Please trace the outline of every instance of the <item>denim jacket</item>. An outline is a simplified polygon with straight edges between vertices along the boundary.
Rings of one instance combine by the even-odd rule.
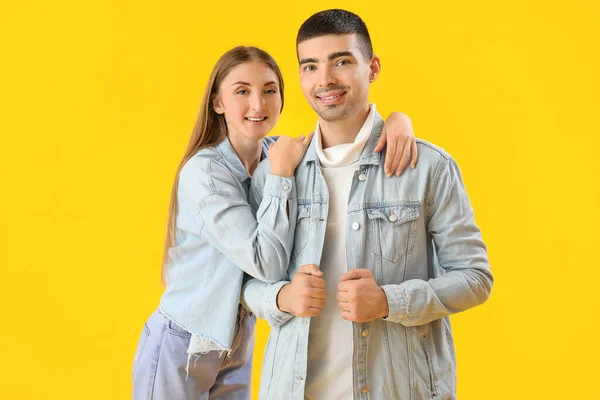
[[[486,251],[457,164],[445,151],[424,141],[418,140],[419,161],[415,169],[407,169],[398,177],[387,178],[383,170],[385,154],[374,152],[383,123],[377,113],[372,132],[359,160],[360,167],[354,176],[348,201],[346,240],[346,256],[348,268],[368,268],[387,296],[389,316],[364,323],[353,323],[353,399],[456,399],[455,353],[448,315],[482,304],[489,296],[493,282]],[[313,141],[295,173],[298,199],[298,215],[292,258],[287,272],[288,280],[272,284],[250,279],[245,282],[241,299],[245,306],[270,324],[271,331],[264,358],[260,391],[260,399],[303,399],[307,365],[307,352],[310,318],[295,317],[279,310],[276,301],[279,290],[292,279],[302,264],[320,264],[328,215],[328,192]],[[251,193],[251,203],[259,204],[264,195],[269,164],[264,160],[255,173]]]
[[[160,309],[175,323],[193,335],[187,353],[205,353],[210,350],[231,351],[244,272],[257,279],[267,282],[277,282],[285,276],[291,253],[295,223],[297,212],[295,178],[286,178],[270,175],[261,177],[264,195],[255,215],[248,202],[248,194],[251,180],[229,141],[227,137],[215,147],[202,149],[185,164],[180,173],[178,191],[178,209],[176,219],[176,246],[170,251],[171,265],[166,274],[167,287],[161,299]],[[264,156],[273,138],[265,138],[263,149]]]

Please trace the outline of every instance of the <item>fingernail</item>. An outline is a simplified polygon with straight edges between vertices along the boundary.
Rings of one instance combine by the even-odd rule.
[[[388,167],[385,167],[384,172],[385,170],[386,175],[389,174],[389,170]]]
[[[400,171],[397,171],[396,174],[396,176],[399,176],[400,175]]]

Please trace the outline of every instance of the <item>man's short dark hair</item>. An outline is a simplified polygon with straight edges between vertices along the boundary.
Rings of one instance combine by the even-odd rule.
[[[338,9],[331,9],[316,13],[306,20],[300,28],[297,37],[296,44],[297,48],[300,43],[310,39],[326,35],[337,35],[356,34],[362,54],[367,62],[373,57],[373,48],[368,30],[362,19],[357,15],[349,11]]]

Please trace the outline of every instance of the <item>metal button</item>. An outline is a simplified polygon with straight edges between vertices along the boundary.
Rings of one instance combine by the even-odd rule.
[[[361,333],[362,337],[366,337],[368,335],[369,331],[368,329],[364,329]]]
[[[363,386],[361,391],[364,395],[365,394],[368,392],[368,387],[366,384],[365,386]]]
[[[354,222],[352,225],[352,229],[354,230],[358,230],[360,228],[360,224],[358,222]]]
[[[286,185],[283,186],[283,190],[286,191],[290,189],[290,186],[286,184]]]
[[[398,217],[394,214],[392,214],[389,216],[389,220],[392,222],[393,222],[397,221]]]
[[[366,179],[366,175],[363,173],[361,173],[358,178],[361,181],[365,181]]]

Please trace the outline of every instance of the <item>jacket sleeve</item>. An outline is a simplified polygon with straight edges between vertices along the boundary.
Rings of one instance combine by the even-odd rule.
[[[265,283],[253,278],[247,276],[242,289],[241,302],[244,307],[262,319],[266,320],[271,327],[281,326],[291,319],[294,315],[279,310],[277,303],[277,296],[282,287],[291,282],[287,281],[281,281],[273,284]]]
[[[280,311],[277,305],[277,296],[282,287],[290,282],[286,280],[270,284],[262,282],[247,275],[245,275],[244,283],[242,288],[241,301],[242,305],[262,319],[266,320],[271,327],[281,326],[293,317],[291,314]],[[263,201],[263,195],[270,167],[268,160],[264,160],[259,166],[255,172],[252,181],[250,195],[250,202],[256,209]],[[294,218],[293,222],[294,226],[296,222]]]
[[[291,255],[297,208],[295,178],[287,178],[271,175],[265,176],[263,197],[255,217],[244,191],[230,170],[213,159],[194,157],[185,165],[180,174],[179,193],[181,213],[196,221],[196,225],[201,227],[200,234],[221,253],[245,272],[251,276],[266,282],[277,282],[285,276]]]
[[[486,247],[482,240],[480,231],[474,220],[474,215],[464,186],[459,168],[451,157],[441,159],[438,165],[431,197],[426,199],[428,237],[433,241],[439,265],[445,270],[444,274],[426,281],[417,279],[409,280],[397,285],[386,285],[382,287],[387,297],[389,309],[389,314],[385,319],[392,322],[400,323],[406,326],[418,326],[470,308],[485,302],[489,297],[493,283],[493,279],[488,260]]]

